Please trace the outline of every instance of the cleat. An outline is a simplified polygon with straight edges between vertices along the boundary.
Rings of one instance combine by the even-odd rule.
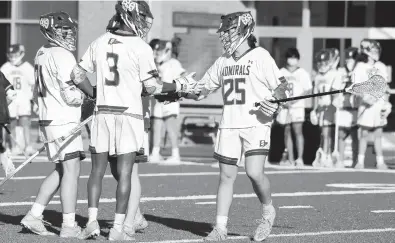
[[[286,161],[281,161],[280,164],[280,166],[288,166],[292,167],[296,165],[295,164],[289,160],[284,160]]]
[[[0,160],[2,167],[5,172],[6,177],[7,176],[15,171],[15,167],[11,158],[8,150],[7,149],[4,153],[0,153]]]
[[[100,227],[97,220],[96,220],[92,222],[86,225],[86,226],[82,231],[78,238],[84,240],[91,238],[95,238],[96,236],[100,235]]]
[[[225,230],[219,228],[215,226],[211,232],[203,239],[206,241],[222,241],[227,239],[227,232],[226,228]]]
[[[357,169],[364,169],[364,165],[365,164],[361,163],[358,162],[355,166],[354,168]]]
[[[62,227],[60,233],[60,237],[63,238],[79,238],[82,232],[81,229],[75,221],[75,223],[73,227],[71,227],[65,226],[62,222]]]
[[[298,168],[303,168],[304,166],[304,161],[300,158],[295,161],[295,166]]]
[[[158,163],[162,161],[163,161],[163,157],[159,154],[151,154],[149,157],[149,162],[152,163]]]
[[[171,156],[164,161],[163,164],[174,165],[180,165],[181,163],[180,156],[178,155],[173,156],[173,155]]]
[[[388,170],[389,169],[387,165],[384,163],[382,164],[378,164],[376,165],[377,169],[384,170]]]
[[[56,235],[54,233],[50,232],[45,228],[44,224],[48,225],[52,225],[51,224],[43,220],[43,216],[37,218],[32,215],[29,210],[27,215],[21,220],[21,225],[25,228],[34,233],[38,235],[47,236],[52,236]]]
[[[112,228],[110,229],[109,238],[107,238],[111,241],[123,241],[121,240],[130,241],[134,241],[135,239],[133,234],[130,234],[130,230],[127,234],[123,228],[122,232],[120,232],[114,228]]]
[[[258,241],[259,242],[264,240],[270,235],[274,221],[276,216],[276,212],[274,207],[272,206],[274,205],[270,205],[267,210],[266,210],[262,216],[262,219],[258,220],[259,224],[255,232],[254,239],[254,241]]]
[[[134,226],[134,230],[137,231],[141,231],[147,228],[148,226],[148,222],[143,216],[141,219],[137,221],[135,219]]]

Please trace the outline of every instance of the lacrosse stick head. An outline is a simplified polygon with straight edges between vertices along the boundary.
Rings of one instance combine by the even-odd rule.
[[[388,87],[385,78],[380,75],[373,75],[366,81],[360,83],[356,83],[347,88],[346,87],[346,92],[359,96],[363,98],[368,98],[377,100],[383,97],[386,93]]]

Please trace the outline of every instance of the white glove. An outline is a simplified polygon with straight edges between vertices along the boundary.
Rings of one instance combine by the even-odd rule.
[[[69,85],[71,86],[61,87],[61,95],[63,99],[68,105],[73,106],[78,106],[82,105],[84,98],[84,96],[82,92],[74,85]]]
[[[193,72],[185,76],[180,77],[174,80],[174,81],[176,84],[176,92],[182,92],[189,93],[193,92],[197,82],[194,78],[196,74],[196,72]]]
[[[332,103],[336,108],[340,108],[343,107],[343,102],[344,104],[345,99],[343,95],[339,95],[335,97]]]
[[[9,104],[14,100],[16,99],[17,94],[15,90],[11,89],[7,90],[6,94],[7,104]]]
[[[314,125],[318,125],[318,119],[317,114],[315,110],[312,110],[310,113],[310,122]]]
[[[260,104],[259,110],[265,115],[269,117],[273,117],[273,116],[277,111],[279,108],[279,104],[277,103],[273,103],[269,101],[271,100],[275,100],[275,98],[273,97],[268,97],[263,100],[265,101],[261,101]]]
[[[387,102],[386,101],[382,109],[381,110],[381,116],[383,119],[388,117],[388,116],[391,112],[392,111],[392,107],[391,103]]]
[[[37,115],[38,115],[39,109],[38,105],[35,103],[33,103],[33,112]]]

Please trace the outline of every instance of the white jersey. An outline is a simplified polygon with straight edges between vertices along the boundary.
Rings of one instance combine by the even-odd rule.
[[[70,75],[76,63],[76,59],[71,52],[61,47],[46,45],[39,49],[36,55],[34,65],[36,81],[35,89],[35,93],[39,109],[39,118],[42,125],[62,125],[70,123],[80,123],[81,111],[80,106],[69,106],[64,100],[61,95],[61,87],[66,87],[71,84]]]
[[[110,114],[124,114],[143,120],[143,114],[141,94],[144,81],[158,75],[151,47],[143,40],[139,37],[135,36],[128,36],[107,32],[92,42],[84,55],[79,65],[87,71],[91,73],[96,72],[97,80],[97,97],[96,104],[99,112]]]
[[[286,79],[288,83],[288,89],[290,97],[294,97],[304,95],[310,94],[312,91],[312,82],[309,73],[305,70],[304,69],[299,67],[300,68],[298,68],[292,72],[285,68],[280,69],[281,73]],[[295,101],[292,101],[288,102],[289,108],[305,108],[305,100],[299,100]]]
[[[212,91],[222,87],[223,101],[224,104],[220,128],[243,128],[254,127],[263,124],[271,124],[273,117],[267,117],[254,106],[254,103],[261,101],[267,97],[271,97],[272,93],[282,82],[286,82],[275,62],[267,50],[261,47],[257,47],[248,51],[236,60],[232,57],[228,57],[224,55],[218,58],[205,74],[201,81],[205,83],[205,89]]]
[[[317,74],[314,78],[314,93],[321,93],[330,91],[345,88],[341,85],[343,85],[341,72],[335,69],[330,70],[324,74],[318,73]],[[324,96],[316,97],[315,104],[315,106],[324,107],[331,106],[333,101],[333,99],[332,95],[326,95]]]
[[[18,66],[14,66],[9,62],[7,62],[1,66],[0,70],[10,82],[13,86],[17,94],[16,98],[19,100],[31,100],[33,97],[33,89],[35,81],[34,76],[34,70],[33,66],[29,63],[25,62]]]
[[[180,62],[176,59],[172,58],[171,59],[158,66],[159,75],[161,80],[162,81],[168,83],[173,83],[173,80],[180,77],[182,73],[186,72],[185,71],[182,66]]]

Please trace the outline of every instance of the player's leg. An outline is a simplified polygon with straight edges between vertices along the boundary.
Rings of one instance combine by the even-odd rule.
[[[242,129],[242,134],[244,146],[246,162],[246,173],[252,184],[254,190],[262,206],[262,214],[261,221],[255,232],[254,239],[256,241],[262,241],[268,237],[271,231],[274,221],[276,213],[272,203],[270,185],[269,179],[264,172],[266,158],[269,152],[270,144],[270,134],[271,130],[270,126],[260,126],[255,128]]]
[[[373,133],[374,146],[376,154],[376,159],[377,163],[376,167],[379,169],[388,169],[388,166],[385,164],[383,154],[382,144],[382,140],[383,128],[381,127],[377,128],[376,128]]]
[[[204,240],[213,241],[225,240],[227,236],[227,227],[229,212],[232,203],[233,195],[233,188],[237,175],[238,170],[237,163],[239,162],[241,149],[241,142],[238,130],[236,129],[219,129],[216,142],[215,149],[214,158],[218,160],[220,164],[220,175],[216,203],[216,223],[214,228]]]
[[[30,136],[31,122],[30,116],[21,116],[19,119],[20,125],[21,125],[23,129],[25,149],[25,153],[29,154],[30,155],[34,153],[35,152],[30,144],[31,144],[30,140]]]
[[[332,157],[332,130],[333,132],[332,126],[328,125],[330,126],[325,126],[322,128],[323,142],[323,153],[324,151],[323,165],[326,167],[331,167],[333,166]]]
[[[179,124],[176,115],[171,115],[165,119],[165,125],[171,142],[172,150],[172,155],[166,161],[166,163],[176,164],[180,164],[180,157],[178,145],[179,135]]]
[[[162,110],[163,104],[158,102],[156,102],[156,103],[153,110],[153,147],[152,152],[150,156],[150,162],[159,162],[163,160],[163,159],[160,154],[160,150],[162,135],[162,130],[164,127],[163,114]]]
[[[353,126],[351,129],[350,134],[352,142],[352,162],[353,160],[352,167],[353,167],[357,164],[358,158],[358,142],[359,144],[358,135],[358,128],[357,126]]]
[[[11,158],[11,156],[8,149],[7,149],[5,144],[4,142],[5,132],[3,126],[5,125],[1,124],[0,125],[0,162],[4,171],[6,176],[9,174],[10,174],[15,170],[15,166]]]
[[[289,114],[289,110],[285,108],[281,109],[277,115],[276,120],[284,129],[284,148],[283,157],[280,162],[280,165],[287,166],[293,166],[294,164],[294,153],[292,143],[292,132],[290,124]]]
[[[345,140],[347,135],[347,132],[349,132],[352,130],[349,128],[343,127],[339,127],[338,143],[339,161],[337,161],[336,167],[340,168],[344,167],[345,153],[346,144]]]
[[[285,148],[287,149],[288,155],[288,164],[290,165],[294,165],[295,160],[294,155],[293,145],[292,134],[292,129],[291,124],[286,124],[284,128],[284,132]]]
[[[360,169],[364,169],[365,155],[367,147],[368,138],[369,134],[369,128],[361,126],[359,130],[359,136],[358,155],[358,161],[356,165],[355,164],[355,168]]]
[[[18,124],[18,119],[14,118],[11,118],[10,127],[11,134],[7,134],[9,142],[11,146],[10,145],[12,155],[18,155],[22,154],[21,148],[18,147],[15,141],[16,137],[16,128]],[[11,135],[13,138],[12,140],[10,137]]]
[[[296,166],[301,167],[305,166],[304,165],[303,157],[304,149],[304,144],[303,127],[303,123],[301,122],[295,122],[291,124],[294,131],[296,140],[297,149],[298,153],[298,157],[295,162]]]

